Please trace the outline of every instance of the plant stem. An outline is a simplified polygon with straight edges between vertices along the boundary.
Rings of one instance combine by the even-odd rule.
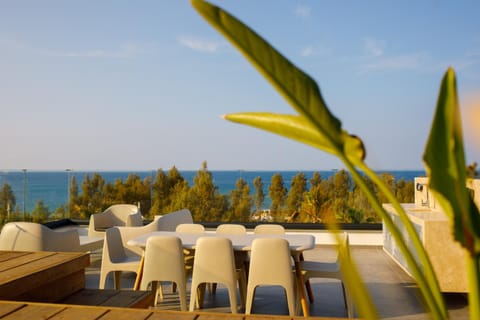
[[[424,271],[422,272],[426,277],[430,290],[433,294],[439,306],[446,311],[442,294],[432,265],[429,257],[419,237],[405,211],[391,191],[379,177],[377,174],[365,166],[363,169],[365,173],[377,185],[393,206],[404,226],[406,231],[409,236],[421,262]]]
[[[480,254],[476,254],[472,255],[468,255],[467,266],[468,273],[469,293],[468,297],[469,301],[469,305],[470,319],[475,320],[480,319]]]
[[[361,168],[365,173],[380,189],[394,206],[398,213],[415,248],[420,257],[424,267],[425,273],[421,268],[407,245],[404,237],[389,215],[381,205],[372,191],[366,184],[356,168],[352,165],[348,159],[342,159],[345,164],[352,175],[352,177],[367,197],[372,205],[373,209],[380,215],[385,225],[391,233],[409,266],[414,277],[418,284],[432,315],[436,319],[448,319],[448,313],[446,308],[432,267],[429,259],[419,238],[405,212],[389,189],[377,175],[365,165],[361,165]]]

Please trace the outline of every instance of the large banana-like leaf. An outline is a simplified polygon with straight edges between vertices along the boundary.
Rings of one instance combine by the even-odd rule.
[[[455,72],[450,67],[443,78],[434,119],[423,158],[425,162],[429,179],[430,188],[446,213],[453,222],[455,239],[459,241],[470,253],[478,253],[480,248],[478,242],[480,238],[480,217],[478,209],[471,198],[466,187],[466,170],[461,123],[456,86]]]
[[[361,149],[354,151],[352,156],[361,156],[355,162],[362,161],[365,156],[362,142],[352,143],[352,139],[359,140],[357,137],[345,134],[341,127],[341,123],[328,109],[320,93],[318,86],[314,80],[283,56],[266,41],[242,22],[220,8],[201,0],[192,0],[192,4],[204,18],[230,41],[277,90],[294,108],[298,112],[314,125],[322,136],[322,145],[328,150],[338,150],[337,155],[344,152],[345,139],[349,139],[349,146],[356,146]]]
[[[344,149],[342,154],[339,153],[339,150],[330,148],[330,144],[325,140],[325,136],[321,135],[315,126],[301,116],[269,113],[253,112],[247,113],[226,114],[224,118],[230,121],[244,124],[271,132],[325,151],[330,153],[338,157],[342,157],[345,153],[355,164],[355,161],[362,158],[363,154],[363,145],[359,146],[356,144],[362,143],[360,139],[352,136],[349,136],[347,132],[342,130],[341,135],[343,135],[345,143],[343,147]],[[356,154],[356,152],[361,152],[361,154]]]

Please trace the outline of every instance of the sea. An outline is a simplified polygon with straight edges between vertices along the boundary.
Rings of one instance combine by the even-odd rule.
[[[0,186],[7,182],[10,185],[14,193],[18,209],[22,212],[25,206],[26,212],[31,212],[39,201],[43,201],[44,205],[52,212],[61,205],[65,205],[68,201],[68,195],[69,182],[74,175],[80,188],[87,173],[91,178],[94,173],[100,174],[107,183],[116,181],[118,179],[125,181],[129,174],[136,174],[142,179],[148,177],[155,177],[157,171],[76,171],[72,170],[54,171],[5,170],[0,171]],[[241,170],[219,171],[210,171],[214,182],[221,194],[228,194],[235,189],[235,183],[239,178],[243,178],[250,186],[252,193],[254,192],[253,181],[258,175],[262,179],[264,186],[264,191],[266,196],[264,206],[268,209],[270,201],[268,197],[268,189],[272,176],[278,173],[282,175],[285,185],[288,189],[294,176],[300,172],[306,176],[307,180],[311,178],[315,172],[319,172],[323,180],[335,174],[337,170],[300,171],[257,171]],[[389,173],[393,175],[397,181],[402,178],[407,181],[413,181],[415,177],[425,176],[425,171],[417,170],[393,170],[391,171],[380,171],[376,173]],[[180,171],[181,175],[188,181],[191,187],[193,184],[193,180],[198,171]]]

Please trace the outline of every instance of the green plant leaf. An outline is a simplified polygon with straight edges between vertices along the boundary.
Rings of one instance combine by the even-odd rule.
[[[345,141],[344,148],[340,154],[338,149],[332,149],[330,144],[326,141],[324,136],[320,134],[315,126],[314,126],[302,116],[269,113],[253,112],[247,113],[226,114],[224,118],[230,121],[247,125],[273,133],[311,146],[332,154],[338,157],[342,157],[344,153],[354,162],[362,157],[364,148],[361,140],[354,136],[348,135],[347,131],[342,131],[343,139]]]
[[[454,228],[454,237],[472,254],[479,251],[478,240],[480,236],[480,229],[479,212],[472,200],[466,187],[466,166],[463,143],[461,122],[457,94],[455,72],[449,67],[442,81],[435,114],[423,158],[425,162],[431,190],[445,212],[453,222]]]
[[[320,93],[318,86],[314,80],[287,59],[256,33],[240,21],[225,11],[202,0],[192,0],[192,5],[204,18],[231,42],[293,107],[297,111],[315,126],[323,137],[322,144],[329,150],[337,149],[340,154],[344,151],[345,138],[350,136],[345,134],[341,127],[341,123],[328,109]],[[364,160],[365,154],[362,143],[350,144],[350,140],[348,150],[355,146],[357,146],[351,156],[361,157],[356,162]]]

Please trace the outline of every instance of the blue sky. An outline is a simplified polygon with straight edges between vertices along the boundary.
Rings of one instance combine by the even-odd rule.
[[[221,114],[248,111],[265,111],[288,113],[294,112],[243,57],[197,14],[188,1],[61,1],[7,0],[0,2],[0,169],[59,170],[135,170],[168,169],[173,165],[182,170],[197,170],[205,159],[210,170],[326,170],[342,167],[336,159],[322,152],[268,133],[222,120]],[[431,0],[417,1],[323,1],[245,0],[214,2],[248,24],[288,58],[316,80],[330,109],[342,122],[344,129],[363,138],[367,148],[367,162],[374,170],[423,169],[422,156],[436,102],[440,81],[448,66],[454,67],[457,75],[468,164],[480,160],[480,21],[480,2]]]

